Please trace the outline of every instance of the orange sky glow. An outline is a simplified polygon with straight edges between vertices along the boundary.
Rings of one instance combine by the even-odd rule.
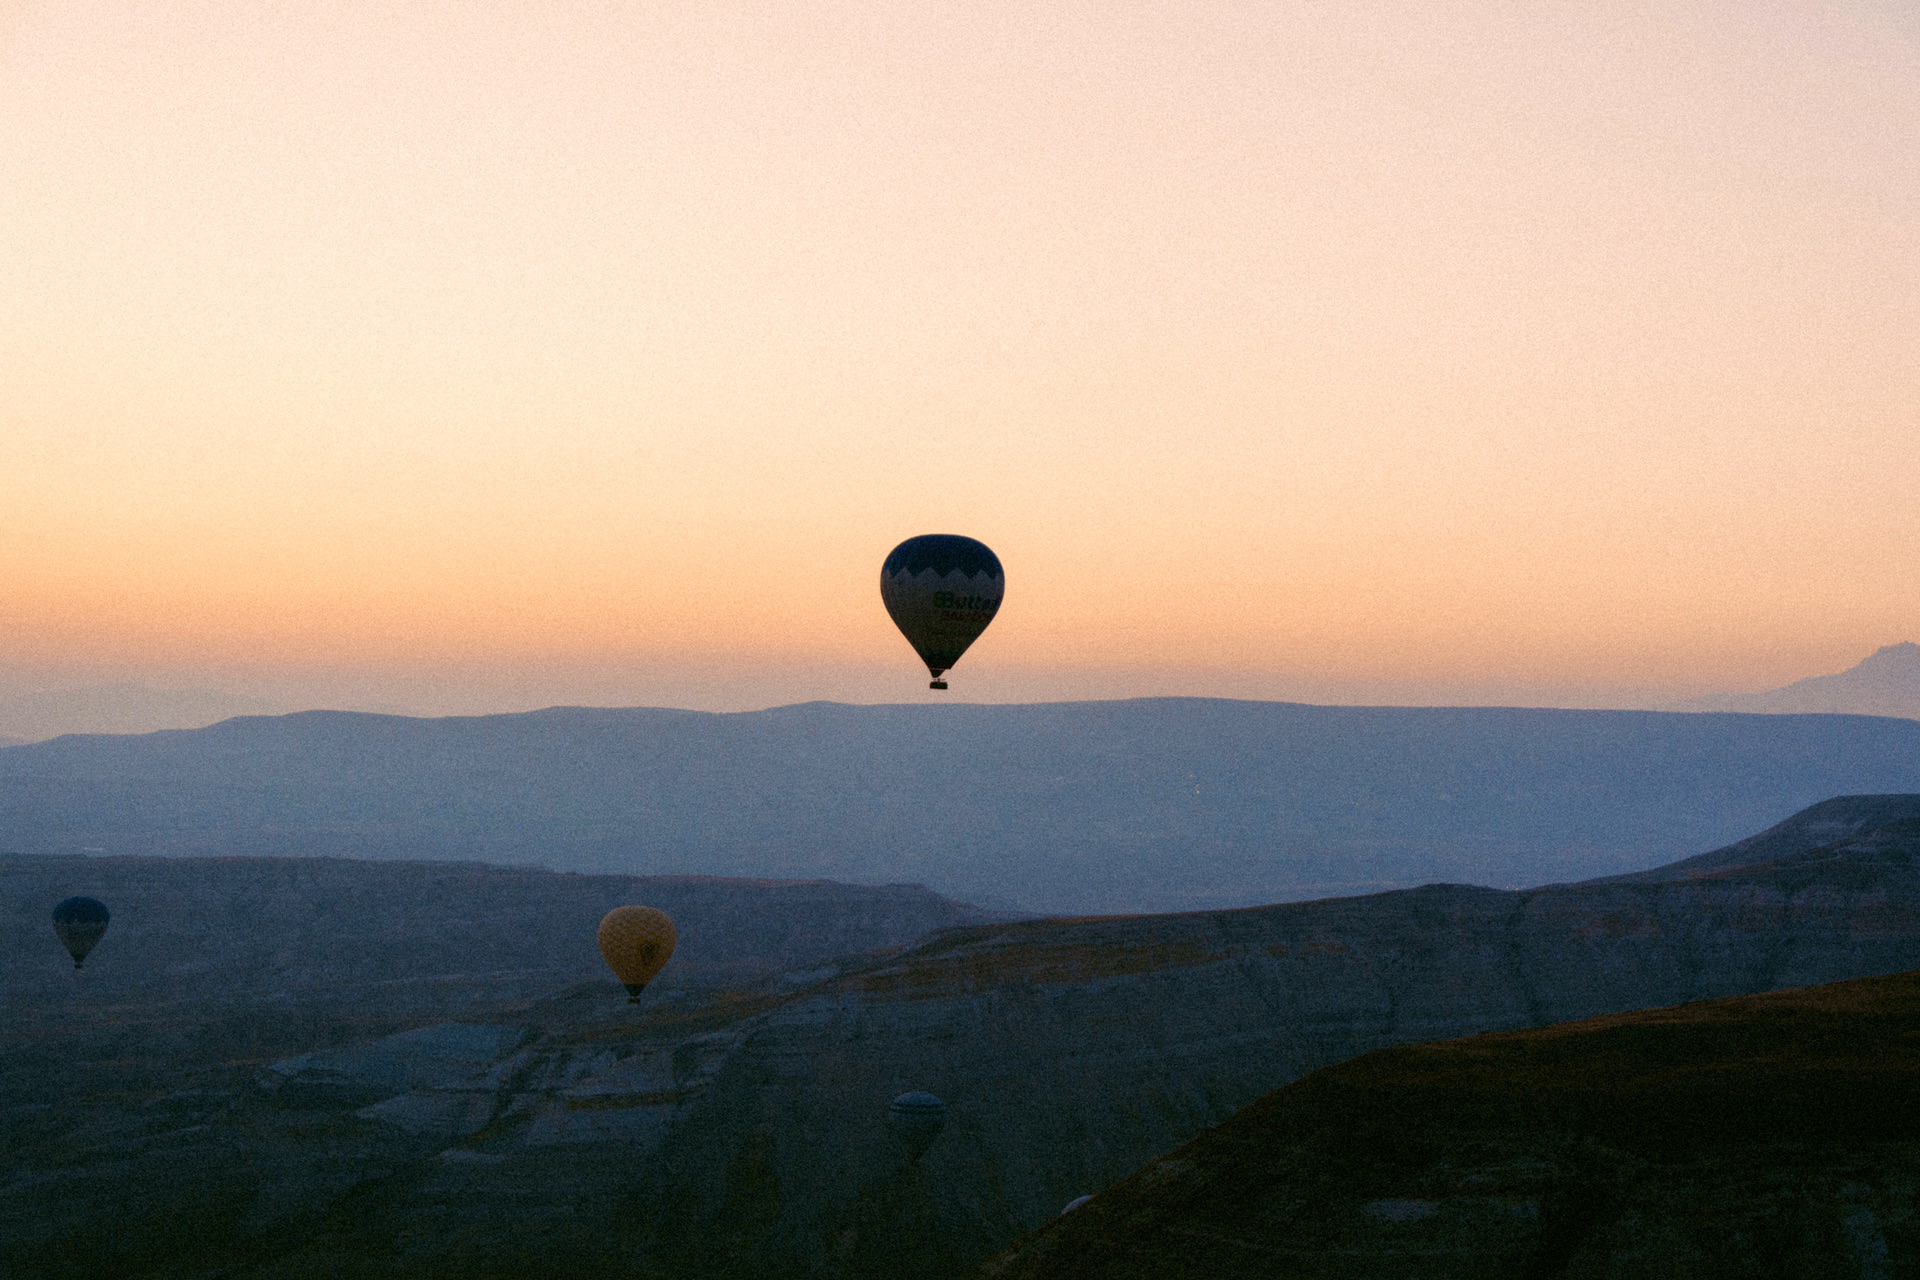
[[[878,563],[906,535],[961,531],[993,545],[1010,573],[1005,611],[955,673],[954,696],[1007,700],[1192,692],[1314,700],[1639,705],[1837,670],[1920,629],[1920,15],[1904,2],[1498,6],[1479,4],[544,4],[17,0],[0,15],[0,690],[119,678],[246,689],[290,703],[478,711],[584,700],[733,708],[817,698],[918,700],[926,683],[878,603]]]

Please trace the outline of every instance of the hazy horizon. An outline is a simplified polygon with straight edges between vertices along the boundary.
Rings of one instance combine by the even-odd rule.
[[[217,688],[156,687],[133,682],[12,692],[0,685],[0,746],[42,741],[68,734],[137,734],[170,729],[196,729],[238,716],[276,716],[305,711],[335,711],[433,718],[523,714],[553,708],[663,709],[736,715],[821,702],[855,707],[957,704],[1026,706],[1162,698],[1208,699],[1350,708],[1461,708],[1844,714],[1920,719],[1920,645],[1904,642],[1886,646],[1847,671],[1805,678],[1778,689],[1642,705],[1620,698],[1571,699],[1564,688],[1532,700],[1512,690],[1466,690],[1479,697],[1360,697],[1282,695],[1230,688],[1199,694],[1188,688],[1155,689],[1139,678],[1106,686],[1084,673],[1064,673],[1035,697],[898,695],[896,671],[841,673],[851,685],[818,689],[815,696],[757,703],[741,699],[741,684],[682,687],[690,695],[679,702],[622,697],[606,687],[574,686],[588,696],[538,698],[531,689],[442,684],[432,688],[390,686],[384,690],[335,686],[332,696],[300,700],[301,689],[281,684],[282,702]],[[860,697],[877,686],[896,696]]]
[[[160,714],[151,727],[185,727],[237,714],[282,714],[307,710],[335,710],[418,716],[511,714],[559,706],[654,707],[716,712],[758,711],[817,700],[861,705],[966,703],[1005,704],[1163,697],[1222,698],[1338,706],[1475,706],[1639,710],[1696,710],[1664,691],[1489,681],[1443,685],[1404,682],[1273,681],[1238,673],[1055,671],[994,671],[945,694],[928,693],[908,662],[868,668],[790,673],[700,672],[697,668],[643,673],[579,673],[528,677],[525,673],[456,671],[401,676],[339,671],[304,681],[293,673],[260,673],[199,684],[168,681],[168,671],[101,682],[56,681],[39,685],[0,677],[0,736],[46,737],[58,732],[136,731],[150,704],[190,709],[184,716]],[[24,731],[15,724],[24,715],[41,714],[50,721],[71,716],[78,705],[85,727]],[[196,699],[216,709],[202,722],[191,713]],[[1771,692],[1721,689],[1713,694]],[[125,729],[114,727],[114,716],[130,721]],[[116,695],[128,705],[116,711]]]
[[[715,712],[759,711],[819,700],[860,705],[969,703],[1004,704],[1184,697],[1306,703],[1331,706],[1488,707],[1645,710],[1673,709],[1680,698],[1670,690],[1536,684],[1495,680],[1449,683],[1277,680],[1239,673],[1052,671],[994,672],[971,682],[963,678],[945,695],[927,693],[925,679],[905,664],[768,676],[743,671],[614,673],[551,677],[440,671],[415,675],[374,672],[327,673],[315,679],[284,672],[228,678],[217,672],[112,672],[109,679],[0,680],[0,714],[19,704],[58,703],[64,696],[116,694],[199,697],[261,703],[230,714],[282,714],[308,710],[334,710],[417,716],[509,714],[561,706],[648,707]],[[1763,691],[1712,689],[1708,694]]]

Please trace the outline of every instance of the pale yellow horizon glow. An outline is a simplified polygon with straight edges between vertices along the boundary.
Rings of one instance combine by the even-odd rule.
[[[1626,705],[1837,670],[1920,625],[1920,16],[1903,4],[1592,5],[1551,13],[1473,5],[730,5],[63,2],[0,6],[0,674],[20,686],[120,675],[443,708],[600,698],[729,707],[823,696],[889,700],[923,692],[877,601],[878,561],[903,536],[952,530],[988,541],[1010,570],[1006,611],[956,672],[956,696],[1010,698],[1186,692],[1364,701],[1497,700]],[[408,683],[467,682],[460,697],[404,693]]]

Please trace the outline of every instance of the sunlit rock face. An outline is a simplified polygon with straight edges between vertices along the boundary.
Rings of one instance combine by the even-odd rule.
[[[438,1025],[314,1048],[201,1078],[230,1097],[183,1099],[178,1082],[155,1088],[127,1154],[76,1161],[55,1197],[41,1176],[0,1210],[9,1249],[78,1247],[83,1217],[93,1257],[168,1258],[178,1275],[571,1275],[596,1266],[674,1277],[932,1277],[963,1274],[1083,1194],[1114,1184],[1278,1086],[1373,1049],[1920,966],[1920,829],[1908,817],[1914,797],[1855,799],[1765,846],[1757,863],[1683,866],[1668,876],[1510,892],[1452,886],[1237,911],[968,925],[939,932],[912,948],[806,963],[747,987],[664,990],[632,1010],[611,981],[577,984]],[[888,1131],[888,1101],[912,1089],[945,1099],[946,1127],[917,1163]],[[1396,1230],[1420,1225],[1426,1195],[1385,1190],[1374,1217]],[[121,1204],[125,1227],[73,1210]]]

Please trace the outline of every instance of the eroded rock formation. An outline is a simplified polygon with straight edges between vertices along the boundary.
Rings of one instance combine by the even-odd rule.
[[[1920,830],[1911,796],[1843,800],[1742,863],[1711,859],[1659,876],[1510,892],[1447,885],[1367,897],[1172,916],[1007,922],[947,929],[909,950],[814,964],[748,990],[684,990],[630,1013],[607,984],[585,984],[445,1027],[253,1066],[227,1104],[196,1103],[191,1123],[154,1124],[156,1146],[72,1175],[91,1195],[195,1160],[218,1221],[176,1246],[160,1227],[125,1248],[164,1249],[178,1275],[573,1275],[601,1266],[672,1277],[932,1277],[962,1274],[1078,1197],[1124,1178],[1261,1096],[1312,1071],[1380,1048],[1920,967]],[[888,1139],[886,1102],[907,1089],[929,1089],[948,1103],[946,1130],[917,1164]],[[15,1236],[39,1192],[16,1187],[6,1231]],[[42,1230],[44,1250],[67,1241],[57,1220]]]

